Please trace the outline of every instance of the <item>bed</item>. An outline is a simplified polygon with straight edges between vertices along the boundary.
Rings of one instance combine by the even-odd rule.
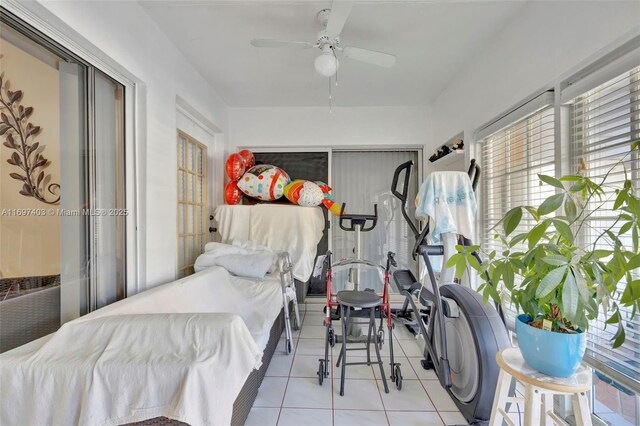
[[[261,280],[233,277],[224,268],[214,267],[175,282],[157,287],[108,306],[64,325],[58,332],[0,355],[0,380],[3,388],[20,397],[0,399],[0,424],[123,424],[142,421],[147,424],[178,424],[182,421],[192,424],[240,424],[244,423],[283,329],[281,288],[279,277],[266,277]],[[173,377],[158,377],[167,371],[174,371]],[[147,336],[146,340],[131,336]],[[187,335],[189,345],[183,344]]]

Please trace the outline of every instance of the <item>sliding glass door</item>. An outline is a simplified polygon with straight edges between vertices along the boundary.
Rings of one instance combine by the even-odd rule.
[[[125,238],[124,163],[123,86],[60,47],[52,43],[3,12],[0,30],[0,201],[0,351],[8,350],[54,331],[63,323],[125,296]]]
[[[415,206],[413,202],[417,192],[420,166],[419,151],[413,150],[360,150],[338,151],[334,150],[332,154],[332,187],[335,200],[340,203],[346,203],[346,212],[354,214],[373,214],[375,203],[378,207],[378,224],[372,231],[361,234],[361,252],[363,258],[381,265],[385,264],[388,250],[395,252],[400,265],[415,270],[416,264],[412,257],[411,252],[415,239],[401,213],[399,200],[391,194],[391,186],[394,170],[401,164],[412,159],[414,163],[409,190],[409,216],[414,217]],[[341,230],[336,216],[331,215],[332,245],[335,260],[355,256],[355,233]],[[360,288],[370,287],[378,290],[382,290],[380,278],[371,271],[362,271],[360,279]],[[333,281],[343,284],[348,278],[345,273]]]

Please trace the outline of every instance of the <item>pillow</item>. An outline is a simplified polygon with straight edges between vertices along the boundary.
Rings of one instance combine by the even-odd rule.
[[[286,172],[275,166],[264,164],[254,166],[247,170],[237,183],[240,190],[248,196],[264,201],[272,201],[281,198],[284,192],[284,188],[291,181]]]
[[[271,250],[256,250],[220,243],[207,243],[205,247],[205,252],[198,256],[194,265],[194,271],[199,272],[207,268],[215,266],[221,266],[234,275],[252,278],[263,278],[271,270],[278,257]]]

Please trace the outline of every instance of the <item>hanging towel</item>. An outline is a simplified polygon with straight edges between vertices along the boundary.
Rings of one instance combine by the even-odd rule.
[[[436,244],[442,242],[442,235],[446,233],[452,233],[461,235],[469,239],[473,239],[475,231],[475,220],[477,208],[475,195],[469,176],[464,172],[444,171],[446,172],[434,172],[430,174],[421,186],[416,198],[416,218],[429,221],[431,241]]]

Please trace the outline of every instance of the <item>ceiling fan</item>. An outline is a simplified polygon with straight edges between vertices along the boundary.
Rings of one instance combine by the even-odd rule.
[[[395,55],[356,47],[340,46],[340,34],[347,20],[353,5],[351,1],[334,0],[331,9],[324,9],[317,13],[317,20],[325,28],[317,34],[316,42],[284,41],[260,38],[250,41],[253,46],[262,48],[266,47],[273,48],[305,49],[318,48],[322,52],[315,60],[314,65],[317,72],[324,77],[331,77],[336,74],[339,64],[336,52],[341,53],[344,57],[379,66],[389,68],[395,65],[396,59]]]

